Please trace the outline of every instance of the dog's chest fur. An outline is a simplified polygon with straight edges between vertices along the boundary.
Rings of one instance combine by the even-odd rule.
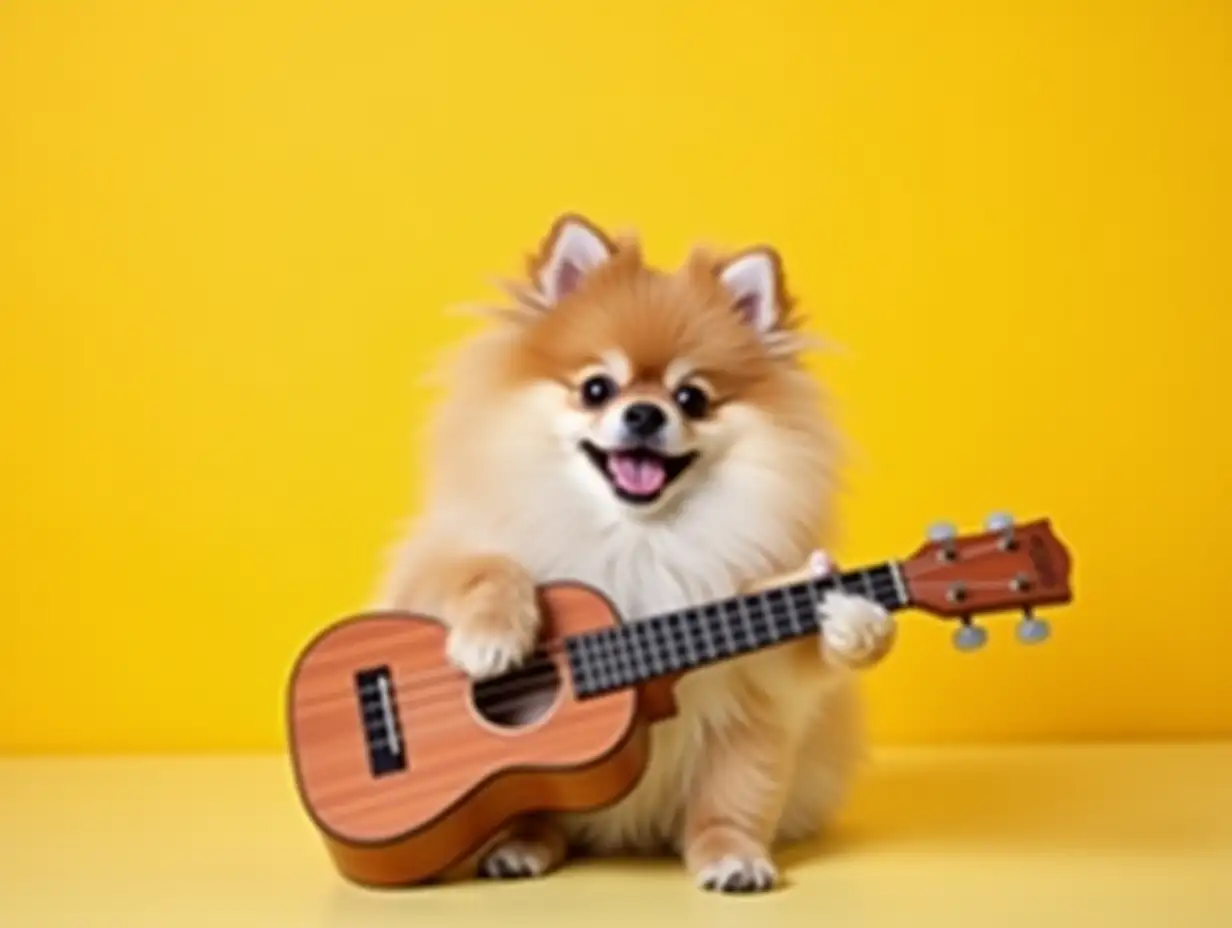
[[[559,534],[542,525],[532,536],[522,536],[517,555],[540,583],[573,579],[593,586],[609,597],[625,622],[733,595],[748,578],[770,570],[763,558],[749,557],[756,550],[738,530],[725,535],[719,525],[707,533],[689,531],[689,527],[628,523],[595,525],[589,533],[579,519]],[[672,845],[679,835],[685,800],[700,759],[703,731],[722,728],[741,714],[740,690],[730,681],[747,659],[691,672],[676,685],[678,715],[653,727],[649,768],[636,789],[618,804],[600,812],[567,817],[566,823],[573,837],[597,850],[647,849]],[[747,531],[758,518],[751,516],[742,525]]]

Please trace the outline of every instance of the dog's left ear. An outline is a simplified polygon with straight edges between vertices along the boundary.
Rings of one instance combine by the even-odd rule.
[[[735,256],[722,263],[717,270],[718,280],[732,296],[735,310],[754,330],[763,335],[770,333],[782,324],[789,308],[785,291],[781,261],[776,251],[766,246],[759,246]]]
[[[538,255],[531,263],[532,276],[542,298],[551,307],[578,287],[586,275],[610,260],[616,250],[613,242],[590,221],[577,214],[566,214],[556,220],[543,242]]]

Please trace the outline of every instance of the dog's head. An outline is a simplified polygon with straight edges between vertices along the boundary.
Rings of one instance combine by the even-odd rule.
[[[778,254],[764,246],[721,257],[696,249],[678,270],[669,273],[647,266],[636,242],[613,239],[581,216],[569,215],[557,220],[529,262],[530,285],[517,289],[512,321],[489,352],[471,357],[471,411],[500,409],[499,418],[478,414],[473,425],[489,424],[483,454],[515,491],[518,478],[554,481],[559,494],[579,494],[605,512],[629,518],[659,518],[706,499],[719,504],[770,502],[759,497],[818,485],[831,449],[819,417],[814,386],[797,361],[799,340]],[[812,480],[802,470],[816,467]]]

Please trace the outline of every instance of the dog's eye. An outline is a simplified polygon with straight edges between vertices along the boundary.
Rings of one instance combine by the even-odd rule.
[[[605,375],[595,375],[588,378],[582,383],[580,392],[584,404],[591,407],[601,405],[617,393],[617,386],[611,378]]]
[[[695,386],[687,385],[679,388],[674,395],[675,402],[686,415],[691,418],[700,418],[706,415],[709,408],[709,399],[705,392]]]

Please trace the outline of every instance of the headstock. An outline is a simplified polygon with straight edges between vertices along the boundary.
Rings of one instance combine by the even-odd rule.
[[[983,532],[960,536],[949,522],[930,526],[927,543],[899,565],[912,606],[941,617],[957,619],[962,623],[954,636],[955,646],[964,651],[981,647],[987,641],[987,631],[971,622],[974,614],[1019,610],[1024,614],[1017,627],[1017,638],[1026,645],[1041,642],[1049,636],[1049,624],[1034,614],[1035,607],[1071,602],[1069,552],[1053,532],[1047,519],[1018,524],[1006,513],[994,513],[987,518]]]

